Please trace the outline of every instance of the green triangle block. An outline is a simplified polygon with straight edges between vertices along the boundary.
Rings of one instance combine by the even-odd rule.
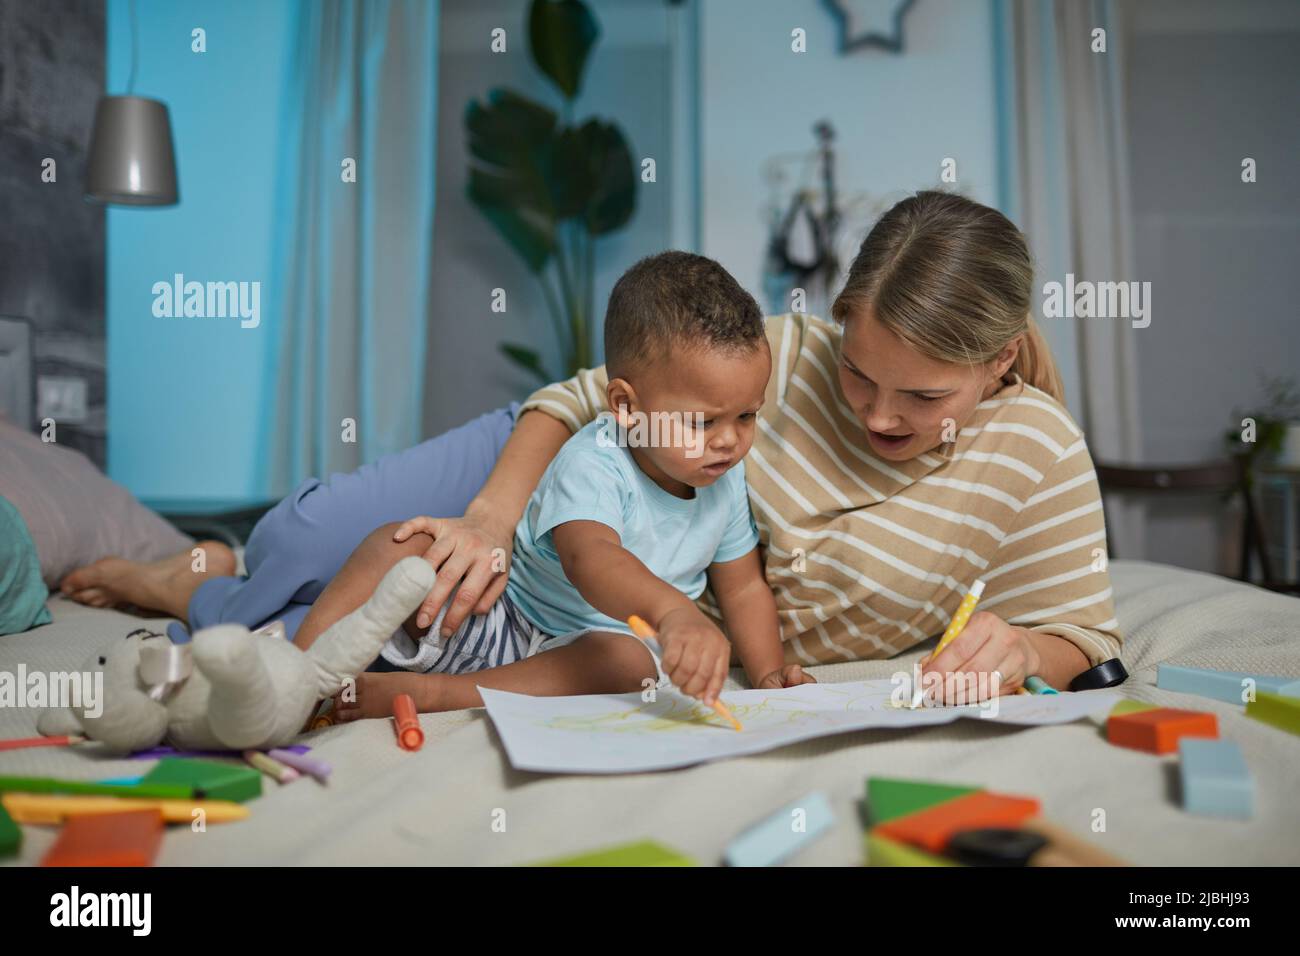
[[[866,782],[867,807],[873,826],[979,791],[983,788],[887,778],[871,777]]]
[[[22,832],[0,803],[0,857],[8,856],[16,854],[22,841]]]
[[[913,867],[917,866],[948,867],[962,866],[959,862],[940,856],[934,855],[906,844],[883,837],[869,831],[865,839],[868,866],[892,866]]]
[[[163,757],[144,777],[141,782],[144,787],[153,784],[182,785],[193,787],[194,798],[241,802],[258,797],[262,794],[261,772],[251,767],[189,758]]]
[[[1159,705],[1152,704],[1130,699],[1122,699],[1116,704],[1109,713],[1107,717],[1120,716],[1132,713],[1136,713],[1154,709],[1158,709]]]
[[[640,867],[697,866],[694,860],[652,840],[645,840],[612,847],[602,850],[580,855],[537,862],[532,866],[575,867]]]
[[[1257,690],[1255,700],[1247,703],[1245,711],[1246,716],[1271,725],[1294,734],[1300,734],[1300,698],[1293,697]]]

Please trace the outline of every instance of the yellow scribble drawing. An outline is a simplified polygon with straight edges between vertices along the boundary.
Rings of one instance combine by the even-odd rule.
[[[556,716],[535,722],[540,727],[584,732],[647,734],[707,730],[721,730],[734,734],[733,728],[713,711],[694,700],[674,693],[632,709],[576,716]],[[825,695],[841,698],[834,707],[808,707],[806,702],[787,696],[765,696],[746,703],[728,698],[728,707],[746,729],[825,722],[830,715],[849,710],[869,710],[884,709],[890,706],[888,693],[865,691],[859,687],[843,689],[824,685],[821,689]]]

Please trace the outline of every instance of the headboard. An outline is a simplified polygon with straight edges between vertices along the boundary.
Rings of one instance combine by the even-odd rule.
[[[31,323],[27,319],[10,316],[0,316],[0,416],[25,430],[30,430],[34,424],[34,373]]]

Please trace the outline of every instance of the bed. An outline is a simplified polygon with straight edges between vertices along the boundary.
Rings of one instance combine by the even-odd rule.
[[[1110,746],[1093,723],[1015,730],[974,721],[906,731],[864,731],[797,744],[762,755],[668,772],[610,777],[544,775],[514,771],[482,709],[421,717],[426,744],[414,755],[397,748],[389,721],[372,720],[315,731],[302,739],[335,768],[328,786],[305,780],[267,790],[243,822],[208,826],[207,832],[171,828],[156,862],[160,865],[521,864],[650,837],[708,864],[718,863],[728,841],[748,824],[815,788],[828,794],[837,826],[790,861],[806,865],[859,865],[865,860],[858,806],[868,774],[975,784],[1041,799],[1047,817],[1110,853],[1139,865],[1296,865],[1300,857],[1300,738],[1244,717],[1241,707],[1156,689],[1155,665],[1163,662],[1300,677],[1300,601],[1209,575],[1141,562],[1118,561],[1111,565],[1119,619],[1127,638],[1125,661],[1132,676],[1121,693],[1146,702],[1214,711],[1223,736],[1239,742],[1257,784],[1255,819],[1239,823],[1194,816],[1179,808],[1176,761]],[[88,609],[56,597],[49,601],[54,623],[0,640],[0,669],[76,670],[91,652],[141,625],[140,619],[120,612]],[[0,774],[39,774],[91,779],[138,775],[149,763],[103,757],[93,745],[0,753]],[[921,650],[895,660],[821,666],[813,671],[821,682],[885,677],[912,662]],[[0,738],[34,734],[37,714],[28,709],[0,708]],[[37,863],[54,839],[54,829],[28,826],[16,865]],[[1104,810],[1105,832],[1092,830]]]

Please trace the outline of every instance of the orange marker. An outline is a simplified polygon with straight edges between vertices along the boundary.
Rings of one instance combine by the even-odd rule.
[[[656,631],[645,621],[637,615],[633,615],[628,618],[628,624],[635,635],[644,640],[657,640]],[[738,731],[744,730],[742,726],[722,701],[716,699],[711,706],[722,718],[726,720]]]
[[[406,750],[412,751],[419,750],[424,742],[424,738],[413,699],[409,694],[398,694],[392,700],[395,726],[399,746]]]

